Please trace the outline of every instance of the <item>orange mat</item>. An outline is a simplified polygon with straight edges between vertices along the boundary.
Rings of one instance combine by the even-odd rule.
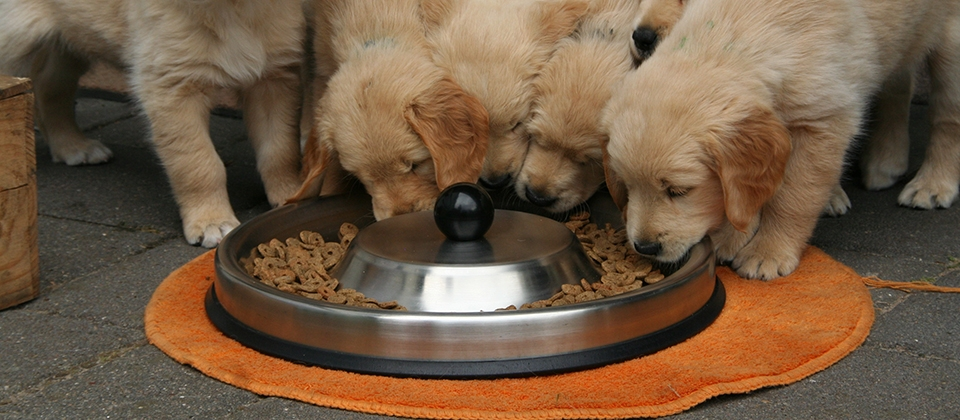
[[[812,246],[805,253],[799,268],[793,275],[770,282],[744,280],[722,266],[717,272],[726,289],[727,301],[722,313],[710,327],[687,341],[650,355],[594,369],[540,377],[472,380],[415,379],[366,375],[300,365],[258,353],[222,335],[206,317],[203,300],[214,275],[213,250],[201,256],[171,274],[156,290],[145,312],[145,329],[150,342],[179,362],[191,366],[216,379],[261,395],[283,397],[329,407],[376,414],[426,418],[484,419],[531,418],[548,419],[654,417],[678,413],[717,395],[748,392],[759,388],[792,383],[824,369],[846,356],[865,340],[875,319],[871,297],[858,274]]]

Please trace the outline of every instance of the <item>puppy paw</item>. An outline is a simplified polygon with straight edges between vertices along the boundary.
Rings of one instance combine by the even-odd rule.
[[[788,275],[794,271],[799,265],[800,258],[798,253],[786,252],[765,252],[761,253],[755,252],[748,247],[741,251],[733,261],[731,267],[742,277],[752,279],[769,280]]]
[[[746,232],[742,232],[735,229],[732,225],[727,224],[716,232],[710,235],[715,247],[717,260],[723,262],[728,262],[733,261],[736,256],[741,250],[753,237],[756,231],[756,225],[751,225]]]
[[[802,251],[806,246],[806,242],[772,234],[768,232],[758,232],[752,240],[741,249],[733,259],[730,265],[741,277],[753,279],[769,280],[790,274],[798,267]]]
[[[932,209],[937,207],[946,208],[950,207],[956,199],[958,195],[958,180],[945,177],[938,178],[930,176],[926,176],[921,172],[905,186],[898,198],[899,204],[904,206],[923,209]]]
[[[851,202],[843,189],[838,185],[836,185],[833,190],[829,199],[822,212],[822,214],[834,217],[838,217],[847,213],[851,207]]]
[[[188,222],[185,220],[183,225],[185,238],[190,245],[199,245],[208,248],[213,248],[218,245],[225,235],[240,224],[234,215],[230,212],[229,216],[225,216],[208,218],[199,218]]]
[[[55,147],[51,146],[51,152],[52,158],[55,163],[64,163],[70,166],[97,164],[107,162],[113,155],[112,151],[99,141],[86,139],[63,142]]]

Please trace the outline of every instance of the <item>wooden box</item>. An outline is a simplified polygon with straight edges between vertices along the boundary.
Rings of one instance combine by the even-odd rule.
[[[30,80],[0,75],[0,310],[34,299],[39,291],[39,265],[38,248],[36,162],[33,117],[34,99]]]

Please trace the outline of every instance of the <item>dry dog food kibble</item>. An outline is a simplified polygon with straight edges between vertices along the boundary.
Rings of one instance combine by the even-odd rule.
[[[343,223],[338,232],[339,242],[327,242],[319,233],[308,231],[301,232],[298,238],[289,238],[284,242],[274,239],[267,243],[258,245],[252,256],[243,261],[247,273],[258,279],[263,283],[287,292],[293,293],[312,299],[360,307],[397,310],[407,310],[395,301],[378,302],[353,289],[340,289],[338,280],[330,276],[329,271],[339,262],[347,248],[359,230],[354,224]]]
[[[573,216],[564,224],[576,234],[590,260],[601,269],[602,275],[599,282],[590,283],[584,279],[580,280],[580,285],[564,284],[561,291],[548,299],[524,304],[519,309],[553,307],[599,299],[617,295],[640,288],[644,284],[653,284],[663,279],[664,275],[653,268],[652,263],[634,252],[627,245],[626,231],[614,229],[608,224],[601,228],[595,223],[589,222],[589,213],[583,212]],[[518,308],[510,306],[501,310],[510,310]]]
[[[353,289],[340,289],[338,280],[330,276],[329,271],[339,262],[347,248],[359,231],[355,224],[343,223],[338,232],[339,242],[326,242],[318,232],[302,231],[297,238],[289,238],[284,241],[274,239],[255,248],[251,256],[242,261],[248,274],[273,287],[309,298],[339,304],[370,308],[397,310],[407,310],[395,301],[378,302]],[[582,278],[579,284],[564,284],[561,290],[548,299],[524,304],[518,309],[553,307],[589,301],[617,295],[640,288],[644,284],[653,284],[663,279],[664,275],[653,269],[651,262],[643,258],[628,247],[625,231],[614,229],[608,224],[603,227],[589,221],[589,213],[584,212],[570,217],[565,225],[575,233],[589,258],[604,273],[598,282],[591,283]],[[516,310],[515,305],[498,310]]]

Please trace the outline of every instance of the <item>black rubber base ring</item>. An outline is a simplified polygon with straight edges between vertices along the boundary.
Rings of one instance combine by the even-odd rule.
[[[622,361],[653,353],[681,342],[699,333],[711,324],[719,315],[725,305],[725,290],[718,278],[714,292],[705,305],[685,319],[653,333],[614,344],[575,352],[528,358],[464,361],[431,361],[374,357],[321,349],[280,339],[251,328],[235,319],[219,303],[212,285],[205,298],[206,313],[215,326],[226,335],[243,344],[262,353],[302,364],[361,373],[405,377],[458,379],[504,377],[517,377],[552,374],[591,368]]]

